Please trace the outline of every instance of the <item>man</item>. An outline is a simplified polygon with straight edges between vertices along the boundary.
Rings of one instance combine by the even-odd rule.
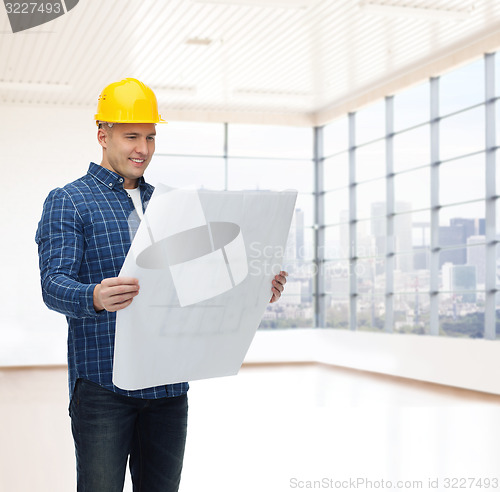
[[[36,236],[38,246],[43,298],[48,307],[66,315],[68,322],[68,359],[70,402],[69,410],[76,452],[78,492],[122,492],[128,457],[134,491],[169,492],[178,490],[182,467],[187,425],[187,382],[131,391],[122,390],[112,384],[112,372],[116,311],[126,308],[140,291],[137,278],[117,277],[130,247],[129,218],[133,215],[139,221],[154,189],[144,181],[143,175],[155,152],[155,125],[163,121],[158,113],[156,97],[151,89],[137,79],[126,79],[107,86],[101,93],[95,118],[98,125],[97,139],[102,148],[102,161],[100,165],[91,163],[87,174],[74,182],[52,191],[46,200]],[[271,303],[278,300],[286,282],[286,272],[281,272],[273,279]]]

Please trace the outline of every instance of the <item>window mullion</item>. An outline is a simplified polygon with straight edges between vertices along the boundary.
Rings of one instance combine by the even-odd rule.
[[[394,122],[394,96],[386,97],[386,216],[386,234],[387,238],[386,245],[385,268],[386,277],[385,296],[385,332],[394,332],[394,311],[393,306],[395,249],[394,222],[395,205],[394,194],[394,173],[393,144]]]
[[[496,213],[496,163],[496,133],[495,110],[496,103],[495,98],[495,54],[485,54],[485,94],[486,98],[485,119],[485,137],[486,153],[485,188],[486,196],[485,219],[486,258],[485,279],[485,326],[484,339],[496,339],[496,333]]]
[[[430,263],[430,335],[439,335],[439,246],[439,78],[431,78],[430,83],[430,103],[431,123],[430,127],[431,151],[430,183],[431,187],[431,240]]]
[[[323,127],[314,127],[314,161],[315,177],[314,186],[315,236],[315,242],[314,261],[316,267],[314,273],[314,289],[315,293],[314,310],[315,327],[326,327],[326,322],[324,265],[325,243],[325,225],[324,202],[325,198],[324,187],[324,162],[323,155],[324,151],[323,136]]]
[[[350,330],[356,330],[357,324],[357,317],[356,313],[357,307],[357,277],[356,273],[357,259],[357,253],[356,222],[357,218],[356,195],[356,171],[355,167],[356,163],[355,148],[355,113],[349,113],[349,246],[349,265],[350,273],[349,278],[350,300],[349,324]]]

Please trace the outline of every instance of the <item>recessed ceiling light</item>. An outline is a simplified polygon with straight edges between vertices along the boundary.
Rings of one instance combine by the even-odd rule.
[[[166,97],[176,95],[191,96],[195,96],[197,91],[195,86],[151,86],[155,93],[158,98],[164,96]]]
[[[65,83],[54,83],[22,82],[6,81],[0,80],[0,90],[15,90],[32,91],[55,92],[68,91],[72,88],[69,84]]]
[[[248,89],[233,89],[233,95],[237,96],[254,97],[293,98],[299,98],[310,97],[311,93],[306,92],[294,91],[272,91],[268,90]]]
[[[200,46],[208,46],[215,42],[213,41],[215,40],[208,38],[201,38],[193,37],[195,38],[190,38],[185,41],[185,44],[189,45]]]
[[[306,9],[318,3],[318,0],[190,0],[194,3],[211,4],[218,4],[235,5],[264,7],[277,8],[300,9]]]
[[[451,20],[460,21],[469,19],[475,9],[474,5],[466,9],[449,9],[427,8],[415,6],[401,5],[393,5],[382,3],[375,1],[362,1],[357,5],[363,12],[387,16],[406,17],[417,17],[435,20]]]

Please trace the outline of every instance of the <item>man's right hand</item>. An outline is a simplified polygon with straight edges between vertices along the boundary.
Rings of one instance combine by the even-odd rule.
[[[93,301],[96,312],[104,310],[114,312],[122,309],[128,306],[139,292],[139,283],[138,279],[130,277],[115,277],[105,279],[95,287],[93,294]]]

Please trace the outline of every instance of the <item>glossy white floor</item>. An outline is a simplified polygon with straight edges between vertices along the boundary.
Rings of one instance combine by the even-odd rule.
[[[317,489],[344,490],[442,490],[450,489],[480,490],[500,488],[500,397],[350,370],[316,365],[245,366],[238,376],[191,383],[190,395],[190,424],[181,492],[217,491],[222,492],[274,492]],[[66,492],[74,490],[74,461],[67,409],[67,396],[65,367],[40,369],[0,370],[0,420],[2,427],[0,443],[0,491]],[[125,490],[132,490],[128,479]]]

